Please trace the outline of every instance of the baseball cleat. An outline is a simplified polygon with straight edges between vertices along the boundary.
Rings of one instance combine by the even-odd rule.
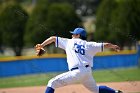
[[[124,93],[120,90],[117,90],[116,93]]]

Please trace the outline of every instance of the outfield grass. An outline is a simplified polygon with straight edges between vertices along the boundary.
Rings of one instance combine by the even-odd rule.
[[[130,69],[126,68],[128,69],[120,69],[106,70],[96,71],[93,73],[93,77],[94,76],[96,81],[99,82],[114,82],[129,81],[140,81],[140,68],[128,68]]]
[[[114,82],[129,81],[140,81],[140,68],[130,68],[128,69],[122,69],[106,70],[95,71],[93,72],[93,76],[94,76],[96,81],[99,82]],[[46,85],[49,79],[50,79],[60,73],[54,73],[52,74],[44,74],[28,75],[21,76],[6,78],[0,78],[0,88],[14,87],[29,86],[37,86]]]

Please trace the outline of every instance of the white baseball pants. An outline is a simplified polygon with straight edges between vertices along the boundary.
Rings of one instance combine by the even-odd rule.
[[[74,69],[76,70],[66,72],[59,75],[53,78],[49,81],[47,86],[50,87],[54,88],[53,89],[61,87],[72,84],[78,83],[80,82],[82,84],[89,90],[93,93],[99,93],[99,89],[98,86],[97,86],[95,81],[92,75],[92,72],[91,67],[86,67],[88,68],[84,67],[80,67],[79,69]]]

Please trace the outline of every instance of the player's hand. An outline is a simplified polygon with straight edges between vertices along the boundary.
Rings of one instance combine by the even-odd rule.
[[[41,44],[37,44],[35,47],[36,55],[39,56],[43,56],[41,55],[45,54],[45,50],[42,46]]]
[[[119,52],[120,51],[120,47],[116,45],[113,46],[114,51]]]

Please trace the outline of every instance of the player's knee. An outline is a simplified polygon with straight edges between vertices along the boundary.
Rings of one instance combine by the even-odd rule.
[[[49,80],[49,81],[47,86],[49,87],[56,88],[54,87],[55,85],[55,81],[56,80],[53,79]]]

